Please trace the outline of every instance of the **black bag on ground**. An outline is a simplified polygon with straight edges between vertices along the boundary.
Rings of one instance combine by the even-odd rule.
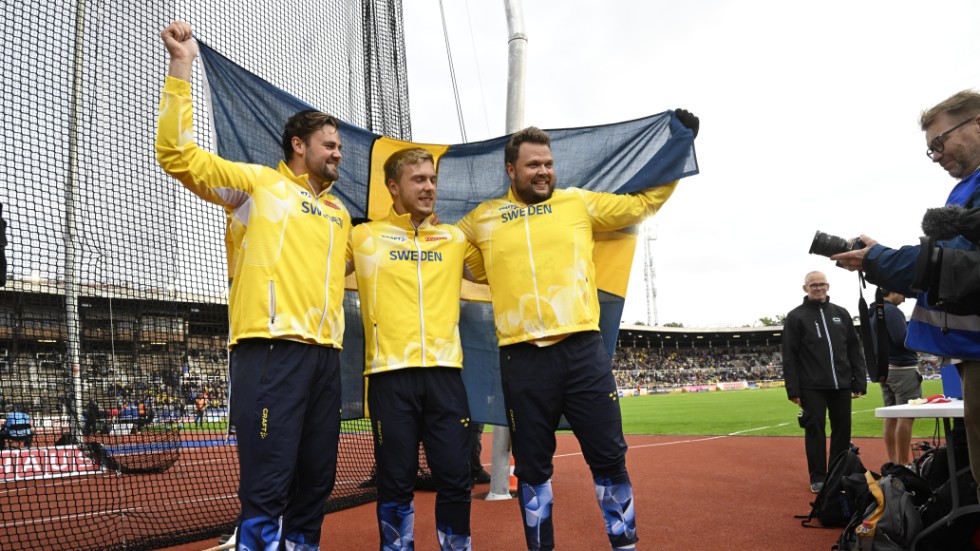
[[[806,527],[816,527],[811,524],[813,519],[817,519],[822,527],[838,527],[845,526],[854,514],[854,503],[850,501],[844,491],[844,478],[852,474],[866,472],[855,447],[842,452],[832,460],[822,488],[811,505],[811,511],[808,515],[795,517],[803,519],[800,523]]]
[[[881,477],[892,475],[902,481],[904,488],[911,496],[912,502],[916,507],[920,507],[928,501],[933,494],[933,489],[928,481],[910,469],[902,465],[889,462],[881,466]]]
[[[869,507],[876,503],[876,498],[871,492],[866,473],[854,473],[843,478],[844,493],[853,505],[854,513],[844,528],[836,544],[831,549],[846,551],[857,550],[857,536],[855,532],[856,527],[862,524],[865,512]],[[877,479],[878,475],[871,472],[872,477]]]
[[[937,489],[949,479],[948,465],[947,446],[943,445],[936,447],[931,447],[923,452],[914,462],[917,468],[918,473],[932,485],[933,490]],[[955,464],[961,467],[969,464],[969,452],[967,444],[965,423],[962,418],[956,418],[952,420],[952,425],[948,436],[955,444]],[[924,441],[920,446],[924,444],[928,445]]]
[[[944,528],[930,534],[924,538],[922,544],[918,548],[925,551],[972,551],[976,548],[971,542],[974,533],[980,525],[980,514],[972,514],[963,516]],[[930,526],[949,513],[952,508],[952,488],[953,480],[948,480],[939,487],[920,509],[923,522],[926,527]],[[959,506],[978,504],[976,484],[968,466],[958,470],[956,480],[958,486]]]
[[[936,490],[946,483],[950,478],[948,463],[948,450],[946,446],[941,446],[923,454],[918,463],[920,475]],[[962,446],[958,443],[955,448],[956,455],[954,459],[957,466],[961,467],[965,465],[969,465],[969,452],[965,445]],[[956,440],[958,442],[965,442],[965,433]]]

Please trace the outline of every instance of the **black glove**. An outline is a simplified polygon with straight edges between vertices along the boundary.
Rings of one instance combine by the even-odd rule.
[[[673,111],[681,124],[692,131],[694,137],[697,137],[699,129],[699,118],[687,110],[678,108]]]

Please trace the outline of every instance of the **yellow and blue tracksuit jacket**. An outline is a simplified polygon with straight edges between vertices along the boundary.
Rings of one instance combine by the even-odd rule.
[[[460,294],[464,265],[480,266],[479,251],[471,245],[459,229],[448,224],[432,225],[428,217],[417,229],[413,226],[409,214],[399,215],[392,209],[386,218],[355,226],[351,234],[347,253],[354,266],[364,329],[365,349],[365,376],[410,367],[462,367],[462,350],[459,333]]]
[[[599,306],[593,257],[594,232],[613,231],[636,224],[655,213],[674,191],[677,181],[633,194],[621,195],[588,191],[576,188],[556,189],[548,200],[532,205],[523,204],[510,189],[506,196],[483,202],[456,224],[482,253],[482,260],[489,284],[499,346],[529,341],[543,346],[555,342],[567,334],[584,331],[598,331]]]
[[[350,216],[345,206],[327,188],[315,196],[306,175],[296,176],[283,161],[276,170],[265,166],[228,161],[199,148],[193,137],[193,114],[189,82],[168,76],[161,99],[156,144],[157,159],[161,167],[202,199],[223,206],[244,228],[234,262],[229,300],[232,347],[243,339],[260,338],[282,339],[341,348],[344,328],[343,306],[346,246],[350,228]]]

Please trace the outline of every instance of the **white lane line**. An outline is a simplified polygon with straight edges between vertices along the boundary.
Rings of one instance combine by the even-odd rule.
[[[795,424],[795,422],[784,422],[778,424],[751,428],[734,432],[724,435],[716,435],[703,437],[647,444],[634,444],[629,446],[629,449],[634,449],[666,446],[690,443],[695,443],[716,440],[774,428],[781,428],[790,425]],[[555,458],[578,456],[582,456],[581,452],[576,453],[562,454],[555,455]],[[875,408],[863,410],[852,411],[852,415],[862,413],[874,412]],[[626,435],[629,436],[648,436],[646,435]]]

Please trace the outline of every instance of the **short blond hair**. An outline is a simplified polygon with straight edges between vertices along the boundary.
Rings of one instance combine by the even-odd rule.
[[[938,104],[922,112],[920,118],[920,126],[924,132],[935,120],[941,113],[947,113],[954,117],[969,116],[975,116],[980,114],[980,93],[971,89],[967,89],[956,93]]]
[[[433,155],[427,150],[420,148],[406,148],[398,151],[391,155],[386,161],[384,165],[385,181],[398,181],[405,166],[420,164],[427,161],[435,164]]]

